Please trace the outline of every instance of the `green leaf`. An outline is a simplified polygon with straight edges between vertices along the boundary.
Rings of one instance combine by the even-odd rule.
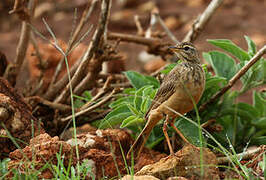
[[[107,119],[99,120],[101,121],[97,126],[96,122],[92,124],[95,125],[99,128],[101,129],[110,128],[114,128],[114,126],[115,126],[122,123],[125,119],[131,115],[133,114],[130,112],[123,112],[125,113],[120,113],[113,116]]]
[[[249,54],[242,49],[236,45],[230,40],[222,39],[215,39],[213,40],[206,40],[210,43],[230,53],[241,61],[245,61],[250,59],[250,58]]]
[[[180,118],[176,120],[175,125],[178,128],[188,141],[197,146],[200,146],[199,137],[199,128],[187,120],[182,118]],[[204,141],[203,144],[205,143]]]
[[[217,87],[217,86],[219,87],[224,84],[226,83],[226,78],[217,76],[215,76],[211,78],[206,80],[205,89],[208,89],[213,87]]]
[[[157,88],[158,86],[159,88],[159,83],[156,79],[156,78],[150,76],[146,76],[136,72],[132,71],[126,71],[128,72],[124,72],[124,73],[134,88],[138,89],[146,85],[151,85]]]
[[[121,123],[122,123],[122,121],[132,114],[130,110],[126,104],[124,104],[122,105],[117,107],[112,111],[105,116],[105,118],[97,121],[95,121],[91,124],[96,127],[104,129],[105,128],[109,128]]]
[[[177,64],[178,63],[174,63],[167,65],[164,69],[160,71],[162,74],[168,74]]]
[[[152,92],[153,94],[154,88],[153,90],[152,86],[150,86],[146,88],[143,90],[143,97],[140,109],[143,113],[145,113],[147,109],[151,102],[152,98],[151,97]]]
[[[129,104],[127,104],[128,108],[130,109],[131,113],[137,116],[141,113],[137,110],[138,109]]]
[[[264,117],[254,120],[252,124],[256,126],[257,128],[262,129],[266,129],[266,117]]]
[[[134,106],[139,112],[141,109],[141,105],[144,98],[143,93],[144,90],[150,86],[144,86],[142,87],[136,91],[134,101]]]
[[[248,113],[252,116],[252,119],[260,117],[259,116],[259,111],[251,105],[250,104],[239,102],[241,103],[239,103],[233,106],[236,106],[237,109],[239,110],[239,109],[244,111]]]
[[[130,116],[123,121],[120,127],[121,128],[129,127],[130,126],[134,126],[140,124],[144,122],[144,119],[137,116],[132,115],[134,116]]]
[[[136,97],[132,95],[130,96],[122,97],[113,102],[108,106],[113,109],[121,105],[126,104],[133,104],[134,102],[134,98]]]
[[[88,101],[92,99],[92,96],[90,91],[86,91],[83,93],[83,97],[84,95],[87,100]]]
[[[254,56],[252,55],[256,54],[256,50],[257,52],[256,47],[256,46],[254,42],[247,36],[244,36],[248,46],[248,51],[249,55]]]
[[[130,110],[126,104],[122,104],[122,105],[117,107],[105,116],[105,119],[108,119],[115,115],[126,112],[130,112]]]
[[[210,63],[213,68],[216,75],[219,76],[225,77],[228,80],[232,78],[235,75],[236,71],[236,65],[234,59],[233,59],[229,56],[221,52],[216,51],[212,51],[208,53],[203,53],[203,56],[206,61]]]
[[[265,145],[266,143],[266,136],[259,136],[261,137],[256,137],[251,139],[251,144],[260,145]]]
[[[266,117],[266,100],[262,98],[261,94],[257,93],[259,92],[253,91],[253,105],[255,108],[256,109],[257,109],[260,114],[261,117]]]

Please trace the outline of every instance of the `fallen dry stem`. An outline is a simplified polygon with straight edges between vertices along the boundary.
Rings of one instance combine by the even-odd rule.
[[[259,147],[255,149],[249,150],[245,152],[237,154],[232,156],[232,158],[235,158],[243,160],[249,159],[251,158],[256,154],[262,151],[263,150],[263,146]],[[224,164],[232,162],[232,160],[231,160],[227,157],[219,157],[217,158],[218,164]]]
[[[222,4],[223,0],[212,0],[211,2],[202,14],[198,18],[192,26],[192,27],[183,40],[183,42],[194,42],[195,40],[203,30],[206,25],[211,18],[214,14],[219,6]]]
[[[110,88],[109,84],[110,85],[111,78],[112,80],[111,76],[109,76],[106,81],[104,85],[94,97],[80,108],[80,110],[83,110],[87,108],[94,102],[95,102],[105,94]]]
[[[121,91],[120,90],[119,88],[115,88],[112,92],[96,104],[95,104],[91,106],[86,109],[80,111],[76,113],[75,112],[75,117],[77,117],[84,114],[94,110],[107,102],[113,97],[113,95]],[[74,117],[71,115],[65,118],[61,119],[61,122],[64,122],[72,119]]]
[[[199,111],[201,111],[205,110],[207,106],[213,103],[224,94],[235,84],[237,80],[241,78],[252,66],[253,65],[266,53],[266,45],[264,45],[250,60],[247,64],[240,69],[229,81],[227,85],[224,87],[218,92],[210,99],[206,102],[200,106]]]
[[[36,103],[40,103],[50,107],[50,108],[61,111],[62,112],[70,112],[71,110],[71,106],[63,104],[57,103],[52,102],[42,98],[38,96],[34,96],[30,97],[24,99],[27,101],[34,101]]]

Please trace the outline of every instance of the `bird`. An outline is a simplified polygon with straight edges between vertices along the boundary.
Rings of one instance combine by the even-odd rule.
[[[205,88],[205,73],[201,65],[199,54],[197,49],[192,43],[188,42],[181,42],[174,46],[170,46],[169,48],[181,61],[181,63],[177,64],[163,79],[161,84],[148,110],[145,115],[146,122],[145,126],[133,144],[127,154],[127,157],[131,157],[132,151],[137,158],[138,158],[153,128],[159,121],[165,117],[163,128],[163,132],[165,136],[169,149],[170,155],[174,155],[174,151],[173,151],[167,131],[168,123],[175,130],[185,143],[190,144],[189,142],[177,128],[174,124],[174,119],[192,110],[196,104],[197,104],[201,97]]]

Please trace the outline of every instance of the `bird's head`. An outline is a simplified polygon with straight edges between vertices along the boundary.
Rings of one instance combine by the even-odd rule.
[[[200,63],[199,55],[197,50],[195,46],[191,43],[187,42],[183,42],[171,47],[170,45],[169,49],[175,53],[180,59],[184,61],[191,62]]]

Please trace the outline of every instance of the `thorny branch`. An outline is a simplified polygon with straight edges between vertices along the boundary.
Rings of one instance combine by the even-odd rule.
[[[215,12],[218,7],[222,4],[223,0],[212,0],[212,1],[205,10],[198,18],[195,23],[194,23],[192,27],[183,40],[183,42],[194,42],[196,38],[197,38],[204,28]]]
[[[200,106],[199,111],[201,111],[205,110],[207,106],[213,103],[231,88],[236,82],[241,77],[248,71],[250,67],[254,64],[265,54],[266,54],[266,45],[264,45],[250,60],[247,64],[240,69],[236,75],[229,80],[228,84],[224,87],[218,92],[210,99],[206,102]]]

